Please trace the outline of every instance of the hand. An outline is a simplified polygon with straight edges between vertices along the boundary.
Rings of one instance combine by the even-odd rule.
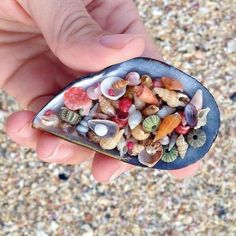
[[[70,82],[84,72],[97,71],[113,64],[141,55],[159,59],[161,58],[153,42],[148,35],[131,0],[118,0],[114,1],[98,0],[89,0],[85,1],[79,0],[9,0],[0,2],[0,55],[1,59],[0,82],[0,87],[13,96],[22,104],[26,111],[17,112],[10,116],[6,125],[7,134],[18,143],[24,146],[35,149],[39,158],[43,161],[70,164],[78,164],[90,159],[92,163],[92,174],[99,182],[107,182],[133,167],[132,166],[71,143],[65,141],[46,133],[31,128],[31,122],[36,112],[60,90]],[[180,178],[190,175],[197,169],[199,164],[197,163],[189,167],[169,172]]]

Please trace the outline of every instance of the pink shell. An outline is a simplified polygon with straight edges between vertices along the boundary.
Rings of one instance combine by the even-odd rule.
[[[101,97],[100,85],[97,83],[91,86],[87,89],[87,94],[90,99],[95,100],[99,99],[100,95]]]
[[[129,83],[130,86],[134,86],[139,85],[141,81],[140,79],[140,75],[136,72],[129,72],[126,76],[125,78]]]
[[[119,109],[122,111],[127,113],[128,112],[130,107],[131,107],[132,103],[131,99],[127,97],[122,98],[119,102]]]

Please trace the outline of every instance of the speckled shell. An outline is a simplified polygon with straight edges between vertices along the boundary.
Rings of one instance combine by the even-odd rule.
[[[182,93],[177,93],[177,92],[166,89],[160,88],[154,88],[155,93],[159,96],[171,107],[177,107],[179,106],[184,107],[189,99],[188,96]],[[184,101],[180,100],[183,99]],[[186,103],[185,101],[186,99]]]
[[[132,149],[131,155],[133,156],[137,156],[143,149],[144,151],[144,146],[140,144],[136,143],[135,143]]]
[[[74,111],[72,111],[64,107],[63,107],[60,112],[59,115],[62,120],[72,125],[76,125],[80,122],[81,118],[81,116],[77,113]]]
[[[155,105],[150,105],[148,106],[142,110],[142,114],[145,116],[149,116],[155,114],[159,111],[159,107]]]
[[[177,159],[178,155],[178,151],[176,147],[177,146],[172,147],[172,148],[169,152],[168,150],[168,146],[163,146],[163,154],[161,160],[168,163],[174,162]]]
[[[113,107],[109,101],[102,96],[99,99],[99,103],[101,111],[106,114],[110,116],[115,116],[116,112],[115,113],[115,108]]]
[[[153,115],[146,117],[143,122],[142,125],[142,127],[144,131],[149,133],[156,129],[159,125],[161,120],[160,119],[157,115]]]
[[[100,145],[102,149],[107,150],[111,150],[115,148],[120,141],[124,133],[124,129],[123,129],[118,132],[117,133],[114,137],[110,138],[102,138],[100,141]]]
[[[144,85],[145,85],[149,88],[151,88],[153,84],[153,82],[150,76],[146,75],[143,75],[141,78],[141,84]]]
[[[129,82],[126,80],[120,79],[122,80],[119,80],[113,83],[112,88],[113,86],[113,89],[117,90],[125,88],[128,84]]]
[[[194,148],[198,148],[203,146],[205,144],[206,140],[206,136],[205,132],[201,129],[194,130],[194,129],[190,131],[187,136],[187,140],[188,144]],[[196,139],[195,137],[196,134]]]
[[[48,126],[54,127],[58,127],[60,123],[59,117],[58,116],[54,114],[49,114],[51,115],[44,115],[41,117],[41,121],[43,125]]]
[[[201,127],[205,126],[207,123],[207,116],[210,110],[210,109],[208,106],[207,108],[199,110],[198,109],[197,119],[197,121],[198,119],[197,124],[194,128],[195,129],[199,129]]]
[[[185,140],[183,135],[182,134],[177,138],[176,143],[176,144],[178,151],[178,152],[181,158],[184,158],[187,152],[188,146],[188,144]]]
[[[138,140],[144,140],[148,138],[150,134],[151,133],[147,133],[143,130],[141,125],[138,125],[137,127],[131,130],[131,133],[134,138]]]
[[[100,137],[97,135],[91,130],[86,134],[88,135],[88,139],[92,142],[99,144],[102,138],[103,137]]]

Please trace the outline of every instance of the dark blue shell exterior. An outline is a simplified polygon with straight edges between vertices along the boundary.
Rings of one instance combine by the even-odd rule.
[[[122,63],[111,66],[97,73],[88,75],[81,78],[68,85],[68,86],[50,101],[36,116],[33,122],[33,127],[38,128],[53,134],[74,143],[85,146],[115,158],[119,160],[119,155],[118,151],[112,150],[111,151],[101,150],[98,145],[90,143],[88,140],[83,140],[83,138],[77,138],[72,135],[66,135],[56,128],[50,128],[40,125],[40,116],[42,116],[47,109],[58,109],[63,103],[63,95],[65,90],[70,87],[75,86],[87,87],[107,77],[114,76],[124,77],[129,71],[136,71],[142,75],[147,74],[154,78],[165,76],[179,80],[184,86],[184,90],[191,98],[197,90],[201,89],[203,93],[203,108],[209,107],[210,111],[208,115],[207,125],[202,128],[208,136],[205,144],[202,147],[195,149],[189,146],[187,153],[184,159],[178,157],[173,163],[166,163],[160,160],[153,168],[157,169],[170,170],[182,168],[194,163],[201,159],[209,150],[217,136],[220,125],[220,115],[219,110],[214,98],[206,88],[194,78],[178,69],[163,62],[149,58],[140,58],[142,57],[129,60]],[[144,167],[138,160],[138,158],[127,155],[129,160],[127,162],[131,164]]]

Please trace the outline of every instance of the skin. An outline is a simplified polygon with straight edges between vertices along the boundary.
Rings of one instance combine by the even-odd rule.
[[[140,19],[136,8],[131,0],[118,0],[114,1],[98,0],[89,0],[85,1],[79,0],[5,0],[0,2],[0,55],[1,59],[0,64],[0,87],[22,104],[24,111],[16,112],[9,117],[6,123],[6,132],[13,140],[23,146],[35,149],[40,160],[47,162],[66,164],[79,164],[85,161],[91,161],[91,171],[95,179],[100,182],[106,183],[114,179],[124,172],[135,167],[124,163],[71,143],[65,141],[46,133],[31,128],[31,122],[36,112],[60,90],[77,77],[87,72],[98,71],[110,65],[141,55],[158,59],[162,59],[155,45],[147,33],[143,24]],[[180,170],[168,171],[178,179],[194,175],[200,163],[196,163]]]

